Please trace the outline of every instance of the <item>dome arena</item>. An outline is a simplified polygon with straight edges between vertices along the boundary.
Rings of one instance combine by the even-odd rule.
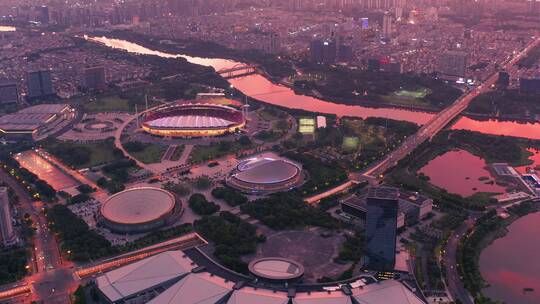
[[[100,223],[114,232],[121,233],[141,233],[160,228],[170,223],[180,211],[181,205],[177,203],[174,195],[169,192],[159,188],[145,187],[139,187],[126,190],[115,194],[110,197],[101,205],[100,214]]]
[[[234,108],[227,106],[215,104],[191,104],[176,103],[176,104],[159,108],[146,114],[142,123],[142,129],[150,134],[169,137],[194,137],[217,136],[238,131],[244,127],[246,122],[244,113]]]
[[[234,171],[226,181],[228,185],[244,192],[255,193],[267,193],[285,191],[297,187],[302,184],[304,177],[302,169],[300,165],[286,159],[273,156],[265,157],[259,156],[258,157],[250,158],[240,162]]]

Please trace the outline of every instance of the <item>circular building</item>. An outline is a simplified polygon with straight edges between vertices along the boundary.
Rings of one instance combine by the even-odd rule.
[[[262,280],[275,282],[278,281],[283,282],[284,280],[288,282],[300,279],[304,273],[304,267],[298,262],[288,259],[277,257],[270,257],[253,260],[249,263],[248,268],[252,274]]]
[[[126,190],[115,194],[108,198],[102,205],[100,211],[100,222],[112,231],[119,233],[138,233],[147,232],[167,225],[181,209],[181,205],[177,203],[174,195],[169,192],[159,188],[145,187],[139,187]]]
[[[235,170],[226,181],[228,185],[244,192],[255,193],[264,193],[277,192],[289,190],[298,186],[303,182],[304,178],[301,166],[286,159],[275,157],[255,157],[243,161],[238,164]]]
[[[188,104],[176,103],[176,104],[159,108],[146,114],[142,123],[142,129],[148,133],[155,135],[171,137],[194,137],[217,136],[229,133],[235,132],[244,127],[246,122],[244,113],[234,108],[222,105],[212,104]]]

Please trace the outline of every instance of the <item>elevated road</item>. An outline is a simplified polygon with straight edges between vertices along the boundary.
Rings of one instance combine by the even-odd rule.
[[[431,139],[435,136],[445,127],[468,107],[472,100],[478,96],[491,90],[493,85],[495,85],[498,79],[498,73],[494,73],[483,83],[474,89],[468,92],[458,99],[449,107],[440,112],[418,130],[417,133],[407,138],[400,146],[381,161],[364,173],[364,176],[371,179],[380,179],[384,172],[396,165],[400,160],[404,158],[409,154],[417,147],[424,142]],[[526,56],[531,50],[540,44],[540,37],[533,41],[522,51],[511,59],[503,63],[503,69],[508,69],[516,64],[520,60]]]

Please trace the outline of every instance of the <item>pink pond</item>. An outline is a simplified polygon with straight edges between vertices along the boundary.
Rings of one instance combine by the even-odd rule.
[[[454,150],[439,156],[432,160],[419,171],[429,177],[432,184],[441,188],[445,189],[449,192],[461,195],[467,197],[479,192],[500,193],[505,193],[505,188],[495,184],[487,184],[488,180],[484,181],[478,179],[482,177],[489,177],[489,181],[494,181],[486,167],[486,162],[481,158],[463,150]]]
[[[484,279],[491,285],[483,291],[494,300],[503,301],[509,304],[536,304],[540,303],[540,264],[538,261],[538,255],[540,248],[540,213],[533,213],[518,220],[509,226],[507,235],[502,238],[496,240],[481,253],[480,260],[480,271]],[[524,288],[530,288],[535,289],[531,292],[524,292]]]

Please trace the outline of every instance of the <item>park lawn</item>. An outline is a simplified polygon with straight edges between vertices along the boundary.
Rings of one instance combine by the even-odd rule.
[[[242,148],[239,143],[233,142],[228,149],[224,150],[221,148],[219,144],[213,144],[208,146],[200,145],[195,146],[190,156],[190,161],[194,163],[198,163],[218,158],[227,154],[234,153]]]
[[[82,106],[86,112],[96,113],[103,112],[131,112],[129,100],[121,98],[116,95],[111,96],[98,97],[96,101],[87,102]]]
[[[144,149],[140,151],[133,152],[129,152],[131,155],[141,162],[146,164],[159,163],[168,147],[168,146],[164,145],[154,144],[145,144]]]
[[[78,149],[85,149],[90,151],[90,157],[89,161],[79,165],[75,165],[76,169],[86,168],[108,163],[115,161],[119,159],[118,154],[114,154],[115,149],[114,142],[111,140],[101,142],[89,143],[61,142],[56,141],[44,143],[44,148],[50,152],[59,148],[61,149],[59,150],[71,148]],[[62,153],[56,153],[55,156],[62,160],[64,159]]]
[[[431,104],[424,98],[431,93],[431,90],[427,88],[423,88],[415,91],[403,90],[395,91],[389,94],[380,96],[384,102],[394,104],[408,106],[427,106]]]
[[[346,123],[353,132],[358,141],[354,143],[358,147],[364,147],[372,145],[378,142],[386,143],[386,139],[387,137],[384,131],[380,128],[376,126],[367,124],[364,120],[346,120],[342,123]]]

